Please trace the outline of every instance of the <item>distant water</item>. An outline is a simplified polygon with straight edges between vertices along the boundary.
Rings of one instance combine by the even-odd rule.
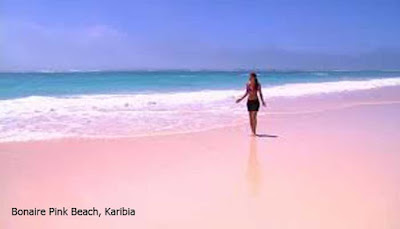
[[[246,113],[245,105],[236,105],[234,99],[243,94],[248,77],[247,72],[166,71],[138,72],[79,72],[57,73],[0,73],[0,142],[48,139],[66,137],[123,137],[202,130],[219,126],[231,125]],[[379,87],[400,85],[400,71],[320,71],[304,72],[300,71],[280,72],[259,72],[259,79],[266,97],[300,96],[325,93],[339,93],[344,91],[365,90]]]

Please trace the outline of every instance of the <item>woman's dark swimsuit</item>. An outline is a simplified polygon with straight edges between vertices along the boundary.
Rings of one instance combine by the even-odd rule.
[[[247,103],[247,107],[248,111],[258,111],[260,106],[260,103],[258,99],[253,99],[255,100],[248,100]],[[251,85],[247,84],[247,90],[248,92],[252,92],[254,89],[256,94],[257,92],[258,91],[260,86],[257,87],[259,88],[253,88],[249,86]]]
[[[260,103],[258,99],[254,100],[248,100],[247,103],[247,107],[248,111],[258,111],[260,106]]]

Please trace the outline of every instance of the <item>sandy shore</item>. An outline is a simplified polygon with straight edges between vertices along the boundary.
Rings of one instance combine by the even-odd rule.
[[[49,141],[0,144],[0,228],[191,228],[276,228],[333,229],[344,228],[359,229],[372,228],[377,229],[400,228],[400,87],[390,87],[381,89],[310,97],[268,100],[269,109],[262,111],[259,120],[259,133],[266,137],[251,138],[247,124],[195,133],[110,140],[66,139]],[[101,213],[105,208],[135,208],[136,216],[69,216],[11,216],[12,207],[21,208],[44,208],[55,207],[98,208]]]

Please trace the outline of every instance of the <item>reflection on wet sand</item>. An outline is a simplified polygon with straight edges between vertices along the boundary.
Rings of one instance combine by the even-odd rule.
[[[253,137],[250,139],[249,146],[249,156],[247,170],[247,179],[249,191],[250,195],[254,197],[258,196],[260,192],[261,180],[261,171],[257,155],[258,154],[257,143],[257,138]]]

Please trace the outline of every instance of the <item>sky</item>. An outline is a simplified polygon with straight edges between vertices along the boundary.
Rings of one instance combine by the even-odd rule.
[[[285,69],[318,70],[347,69],[351,70],[370,69],[400,69],[400,1],[371,0],[357,1],[323,1],[267,1],[167,0],[148,0],[144,1],[124,0],[0,0],[0,71],[81,70],[196,69],[219,69],[223,70],[242,69]]]

